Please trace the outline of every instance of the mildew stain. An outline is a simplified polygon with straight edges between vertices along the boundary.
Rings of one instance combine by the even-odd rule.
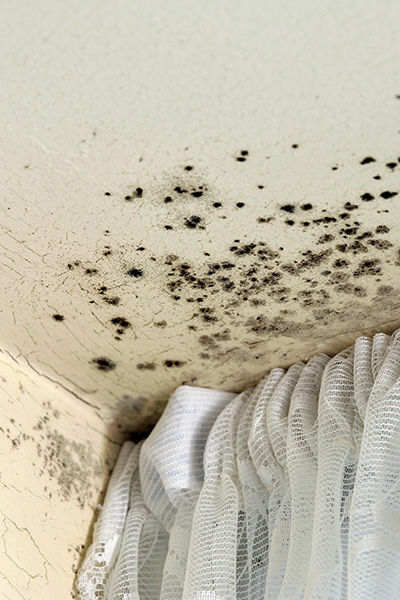
[[[95,357],[90,361],[99,371],[108,372],[114,370],[117,366],[115,362],[110,359],[106,357]]]
[[[146,354],[148,361],[134,362],[134,369],[145,374],[156,370],[178,373],[180,367],[193,368],[195,377],[204,370],[204,364],[211,361],[218,364],[227,359],[246,365],[260,356],[274,338],[307,339],[322,328],[358,321],[365,312],[366,303],[374,307],[375,297],[388,296],[388,307],[395,302],[400,286],[382,286],[387,270],[400,266],[400,250],[395,238],[390,213],[399,196],[394,180],[398,170],[391,156],[383,160],[374,157],[370,148],[366,153],[355,153],[353,168],[368,177],[363,187],[327,207],[322,200],[309,194],[303,198],[274,200],[265,177],[251,180],[249,197],[241,190],[237,198],[221,194],[207,178],[196,161],[184,162],[152,187],[143,181],[143,187],[131,186],[124,195],[118,195],[122,211],[131,212],[134,218],[149,219],[149,230],[156,228],[155,237],[134,238],[130,245],[116,243],[107,229],[107,246],[101,244],[95,257],[72,257],[68,265],[68,275],[78,278],[99,315],[121,347],[133,339],[144,323],[138,320],[131,297],[146,298],[149,285],[156,289],[165,310],[147,322],[149,329],[163,331],[163,339],[168,339],[170,328],[186,328],[190,359],[172,347],[165,360]],[[252,224],[251,233],[241,233],[241,227],[227,228],[216,244],[210,243],[226,215],[238,222],[239,214],[246,215]],[[239,173],[245,174],[252,155],[245,148],[232,150],[228,157]],[[110,350],[103,349],[100,357],[88,359],[95,369],[107,372],[116,369],[116,363],[107,357]],[[328,174],[339,169],[327,163],[328,176],[337,179],[341,173]],[[302,147],[300,141],[291,147],[298,150],[292,161],[301,157]],[[366,210],[376,212],[375,222],[365,218]],[[111,309],[119,304],[118,315]],[[175,243],[182,237],[184,245]],[[181,250],[186,243],[190,251]],[[290,242],[284,249],[286,236]]]

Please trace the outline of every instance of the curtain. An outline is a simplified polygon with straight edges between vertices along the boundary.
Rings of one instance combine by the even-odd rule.
[[[81,600],[368,600],[400,599],[400,329],[391,336],[383,334],[356,339],[355,345],[331,358],[322,354],[286,369],[273,369],[258,385],[239,394],[186,386],[179,387],[172,396],[163,415],[147,439],[136,445],[129,441],[124,444],[110,480],[104,504],[94,530],[93,540],[76,581]]]

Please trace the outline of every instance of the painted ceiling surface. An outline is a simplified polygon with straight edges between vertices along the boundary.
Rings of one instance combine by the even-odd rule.
[[[393,330],[400,325],[400,117],[399,2],[339,2],[190,1],[25,1],[3,4],[0,41],[0,141],[1,347],[93,407],[104,421],[141,432],[152,427],[171,392],[182,383],[238,391],[260,379],[271,367],[287,365],[320,352],[333,353],[351,343],[359,334]]]

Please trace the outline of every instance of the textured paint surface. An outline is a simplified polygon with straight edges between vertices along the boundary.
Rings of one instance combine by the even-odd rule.
[[[33,598],[65,586],[73,563],[64,553],[86,535],[95,496],[104,476],[101,439],[122,440],[128,430],[147,432],[159,416],[169,395],[181,383],[238,391],[260,379],[272,366],[285,366],[320,352],[335,353],[361,334],[393,330],[400,325],[400,85],[399,2],[338,0],[334,6],[310,0],[300,3],[203,1],[41,1],[5,2],[0,27],[0,278],[0,347],[5,353],[4,370],[22,369],[34,390],[24,396],[17,395],[19,374],[11,373],[1,391],[0,443],[6,456],[2,498],[4,550],[10,557],[3,568],[7,599]],[[12,543],[28,553],[22,541],[35,539],[40,551],[27,567],[22,556],[8,553]],[[64,527],[54,543],[39,529]],[[54,553],[60,566],[57,572],[44,560]],[[112,443],[105,453],[112,462]],[[46,568],[50,584],[43,588]]]
[[[119,440],[108,439],[101,420],[93,411],[63,389],[35,373],[20,358],[17,362],[6,352],[0,352],[0,359],[0,453],[1,457],[0,482],[0,596],[10,600],[29,600],[37,598],[71,598],[75,574],[87,546],[97,505],[102,501],[107,478],[119,447]]]
[[[285,365],[320,351],[335,352],[364,331],[391,330],[400,323],[398,313],[400,165],[400,108],[398,2],[340,3],[329,10],[319,3],[285,4],[209,2],[151,2],[81,3],[43,2],[38,5],[25,0],[4,14],[0,39],[3,86],[1,137],[2,164],[1,197],[1,343],[15,356],[22,353],[37,371],[46,374],[100,409],[110,425],[116,418],[139,431],[151,427],[170,392],[182,382],[239,391],[275,365]]]

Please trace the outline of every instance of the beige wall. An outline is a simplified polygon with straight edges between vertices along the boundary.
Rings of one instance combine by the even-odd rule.
[[[400,112],[399,3],[395,1],[284,2],[215,0],[154,2],[134,0],[100,1],[4,1],[0,23],[0,278],[0,343],[5,382],[1,389],[3,462],[3,546],[10,558],[3,562],[7,598],[33,598],[45,590],[64,589],[76,559],[74,547],[85,539],[102,483],[116,447],[103,436],[119,443],[128,430],[148,431],[159,415],[169,394],[182,382],[237,391],[259,379],[271,366],[284,366],[319,352],[335,353],[362,334],[399,327]],[[71,485],[68,499],[58,491],[62,468],[50,448],[58,439],[76,467],[71,479],[80,478],[81,458],[90,474],[86,492]],[[24,540],[39,547],[31,566],[23,565]],[[20,375],[31,394],[17,391]],[[47,414],[44,430],[34,429]]]
[[[102,501],[105,485],[119,446],[118,439],[110,439],[105,434],[102,421],[90,409],[64,390],[27,368],[22,360],[16,361],[3,351],[0,355],[0,453],[1,457],[0,492],[0,597],[5,600],[70,599],[76,571],[86,550],[97,505]]]

